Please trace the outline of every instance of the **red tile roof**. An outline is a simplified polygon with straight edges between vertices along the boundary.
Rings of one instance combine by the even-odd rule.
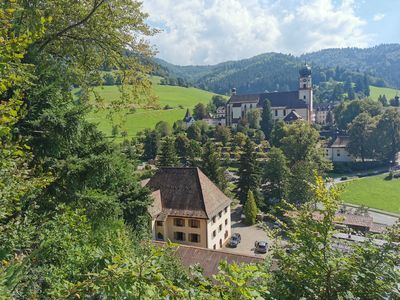
[[[219,263],[224,260],[230,264],[234,263],[238,264],[243,263],[261,263],[265,260],[260,257],[250,256],[221,251],[219,250],[213,250],[205,248],[196,247],[184,245],[177,245],[176,254],[179,258],[184,266],[189,267],[198,264],[203,270],[205,276],[210,276],[218,273]],[[157,241],[153,241],[154,244],[165,247],[166,243]]]

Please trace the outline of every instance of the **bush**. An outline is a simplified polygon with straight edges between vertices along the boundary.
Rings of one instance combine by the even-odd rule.
[[[348,177],[347,176],[343,176],[343,178],[342,176],[340,180],[343,181],[348,179]]]
[[[173,108],[173,107],[167,104],[168,105],[165,105],[163,109],[166,110],[174,109]]]
[[[385,180],[392,180],[394,175],[392,171],[390,172],[389,173],[387,177],[385,177]]]

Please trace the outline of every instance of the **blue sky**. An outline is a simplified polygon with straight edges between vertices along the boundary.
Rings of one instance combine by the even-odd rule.
[[[259,0],[146,0],[143,5],[149,16],[148,23],[163,31],[149,40],[158,51],[157,56],[173,63],[182,65],[195,64],[213,64],[224,61],[246,58],[266,52],[290,53],[295,55],[332,47],[368,47],[383,43],[400,43],[400,0]]]

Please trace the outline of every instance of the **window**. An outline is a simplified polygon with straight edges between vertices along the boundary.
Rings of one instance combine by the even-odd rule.
[[[222,229],[222,224],[220,224],[218,230],[219,233]]]
[[[214,238],[215,236],[216,238],[216,230],[214,230],[212,234]]]
[[[303,84],[303,88],[306,89],[306,84]]]
[[[214,244],[213,247],[214,250],[216,250],[216,244]]]
[[[228,225],[228,219],[225,219],[225,225]]]
[[[283,115],[286,116],[286,109],[283,110]]]
[[[200,241],[200,235],[198,234],[190,233],[188,237],[189,237],[189,241],[193,243],[199,243]]]
[[[278,116],[278,110],[275,110],[275,116]]]
[[[185,233],[181,232],[174,232],[174,239],[177,241],[185,241]]]
[[[228,231],[226,229],[224,236],[225,240],[228,236]]]
[[[174,221],[174,225],[178,227],[184,227],[185,225],[185,220],[180,218],[175,218]]]
[[[337,155],[338,157],[342,154],[340,154],[340,150],[337,151]]]
[[[304,94],[303,99],[306,100],[306,95],[305,96]]]
[[[218,213],[218,217],[221,218],[222,216],[222,211]]]
[[[200,228],[200,221],[195,219],[190,219],[189,222],[189,226],[193,228]]]
[[[225,207],[224,212],[227,213],[228,209],[228,207]]]
[[[157,235],[157,240],[164,240],[164,238],[162,234],[162,233],[159,232]]]
[[[163,226],[163,222],[161,221],[157,221],[156,224],[158,226]]]
[[[220,246],[221,248],[222,246],[222,240],[221,238],[219,242]]]
[[[212,220],[213,225],[216,221],[216,219],[215,215],[212,219]]]

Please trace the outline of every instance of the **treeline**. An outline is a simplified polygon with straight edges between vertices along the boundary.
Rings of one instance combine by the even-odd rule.
[[[384,107],[380,101],[378,102],[368,99],[343,102],[335,108],[334,113],[337,126],[348,134],[350,138],[348,149],[349,153],[355,157],[359,157],[363,161],[370,159],[394,163],[398,152],[400,151],[400,112],[398,107]]]

